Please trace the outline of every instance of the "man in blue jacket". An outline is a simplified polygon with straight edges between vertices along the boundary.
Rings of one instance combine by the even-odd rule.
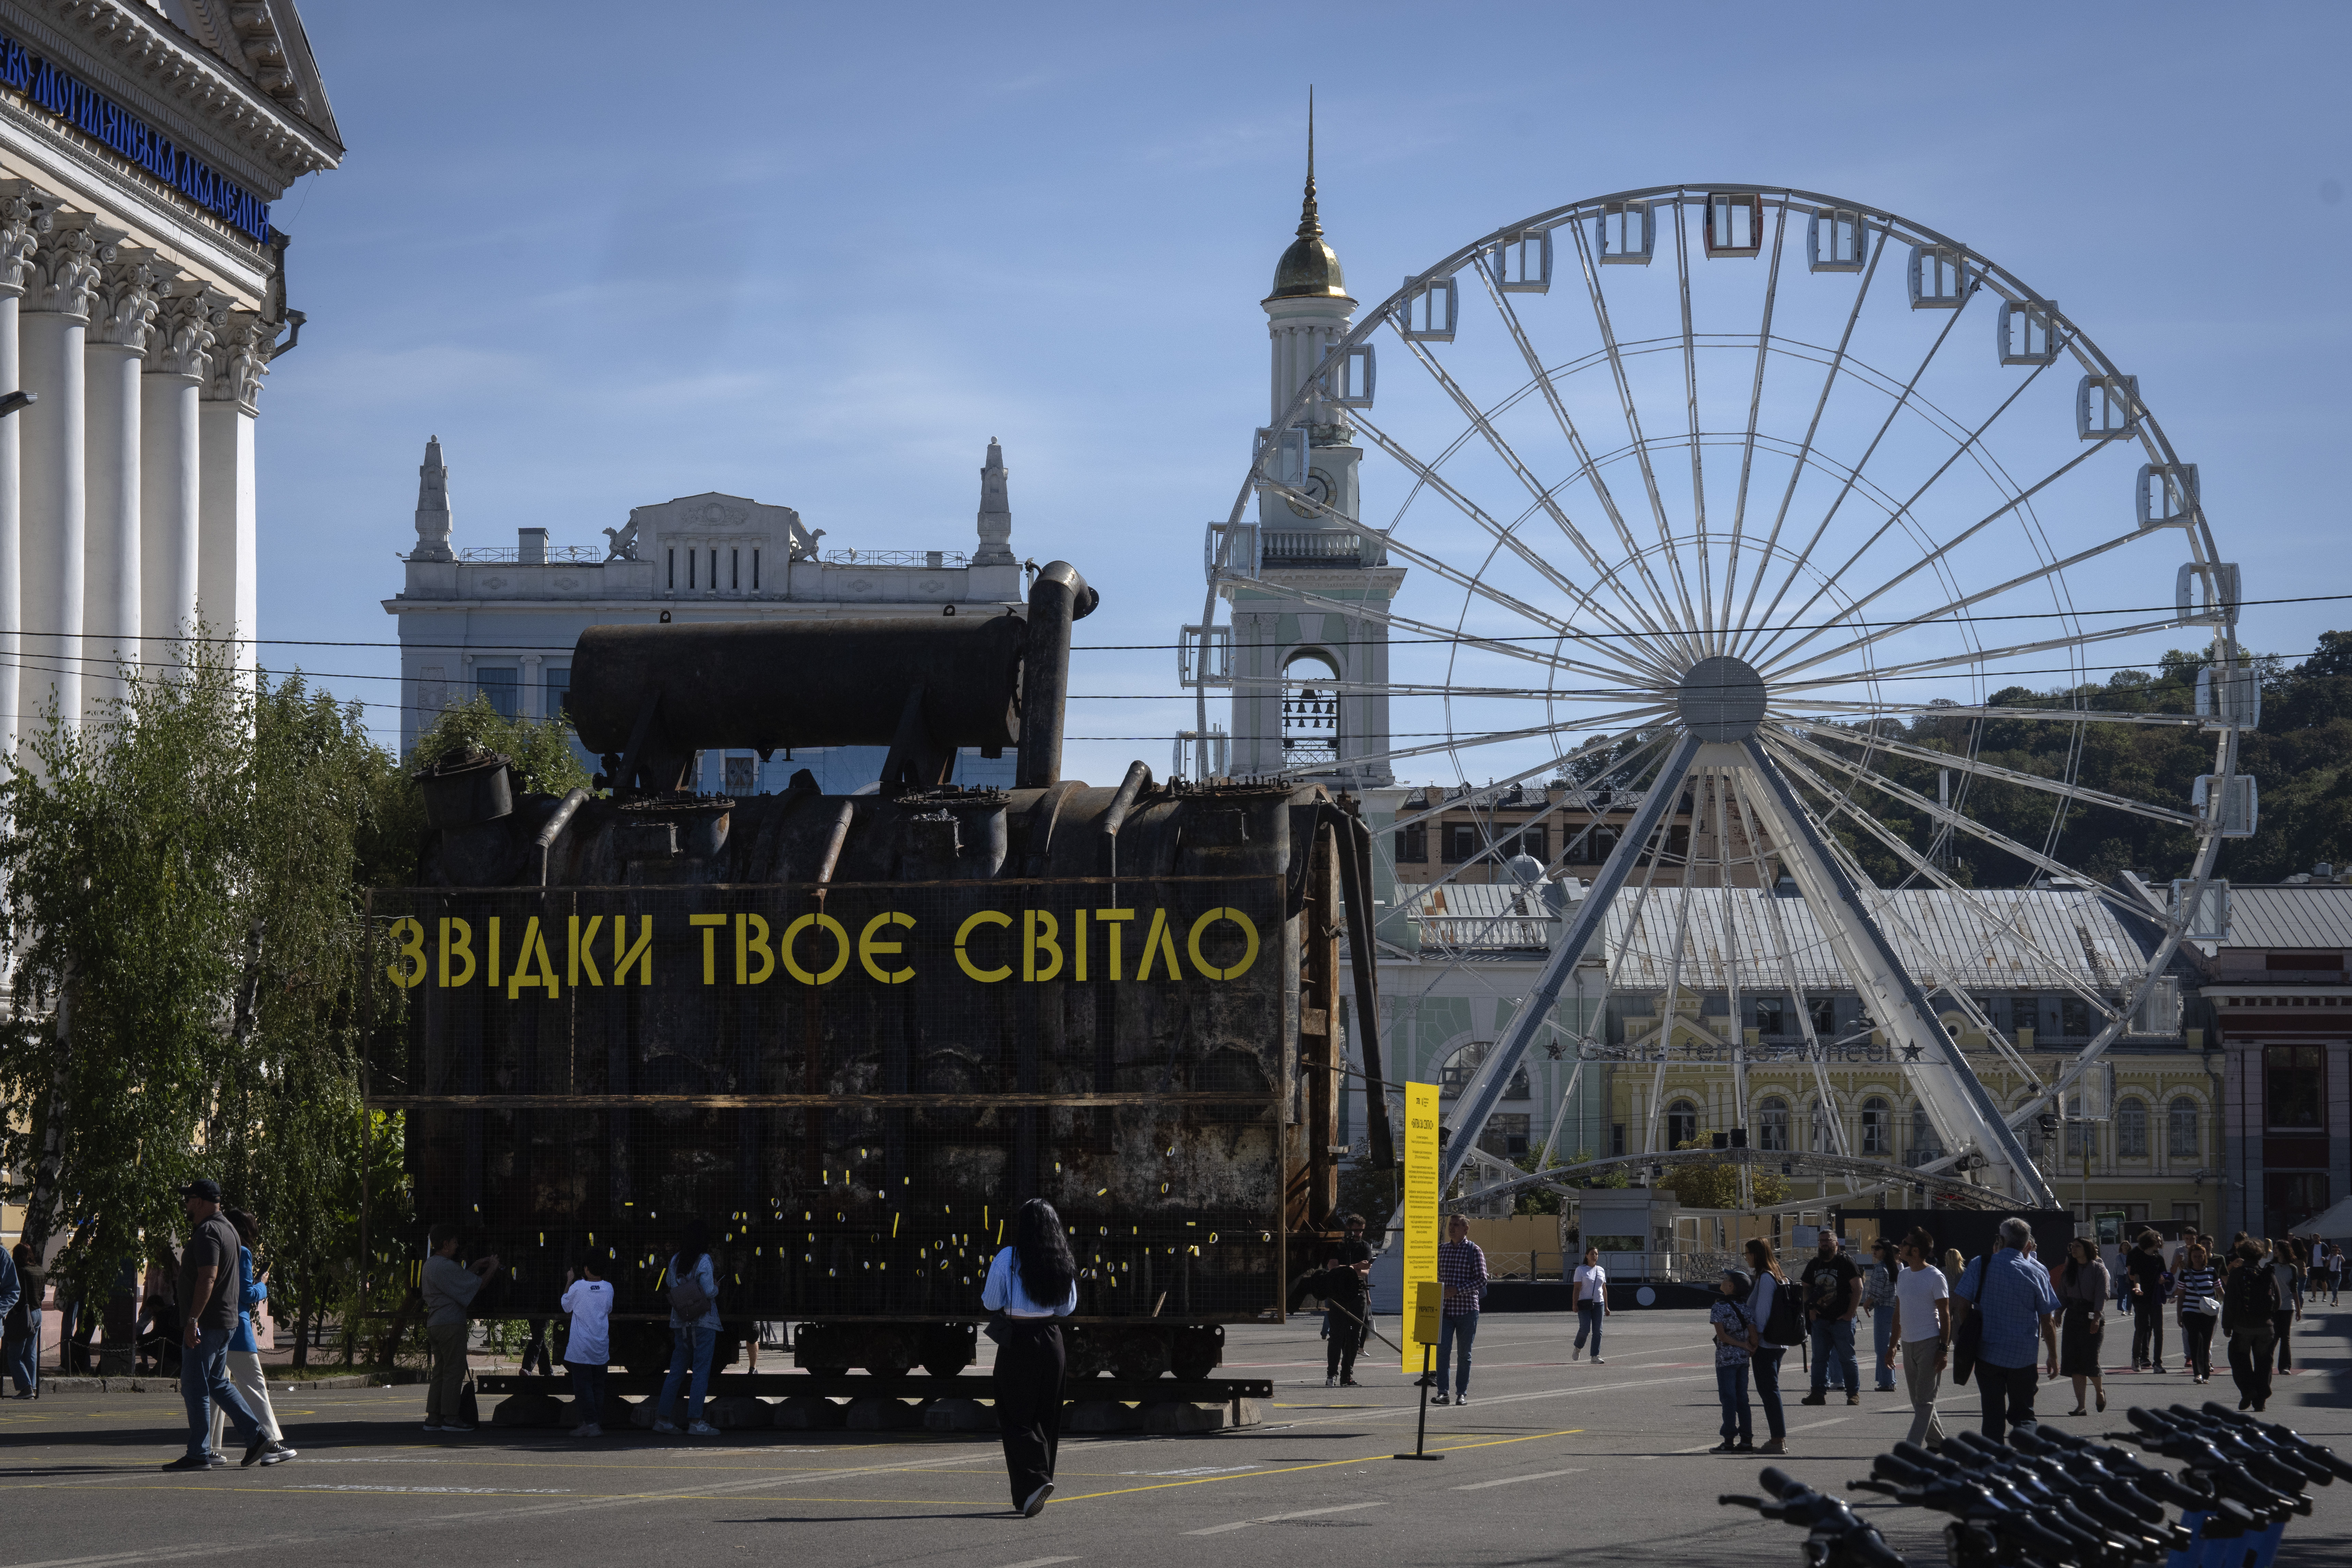
[[[2038,1384],[2037,1339],[2045,1349],[2052,1377],[2056,1377],[2058,1362],[2056,1317],[2061,1306],[2045,1268],[2029,1255],[2034,1238],[2027,1222],[2012,1215],[1999,1227],[2002,1245],[1995,1253],[1970,1260],[1954,1292],[1955,1333],[1966,1320],[1962,1313],[1980,1315],[1981,1330],[1974,1372],[1979,1386],[1984,1436],[2002,1442],[2009,1428],[2035,1424],[2034,1400]]]

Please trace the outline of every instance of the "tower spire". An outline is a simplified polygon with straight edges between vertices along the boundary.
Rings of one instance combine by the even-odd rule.
[[[1314,169],[1314,89],[1310,84],[1308,108],[1307,168],[1301,218],[1297,233],[1299,237],[1319,237],[1324,232],[1319,225]]]
[[[424,462],[420,467],[420,485],[415,520],[419,543],[410,559],[445,562],[456,559],[450,546],[453,524],[447,488],[447,474],[437,436],[429,437]]]

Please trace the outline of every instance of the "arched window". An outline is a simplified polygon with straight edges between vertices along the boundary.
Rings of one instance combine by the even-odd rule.
[[[1469,1086],[1492,1047],[1492,1042],[1474,1041],[1457,1048],[1447,1057],[1441,1069],[1440,1085],[1442,1098],[1457,1096]],[[1515,1070],[1503,1093],[1502,1099],[1522,1100],[1531,1098],[1531,1089],[1526,1067],[1523,1061]]]
[[[2116,1153],[2119,1158],[2138,1159],[2147,1157],[2148,1152],[2148,1114],[2147,1102],[2135,1097],[2120,1100],[2116,1114]]]
[[[1696,1105],[1687,1100],[1677,1100],[1670,1103],[1666,1112],[1667,1147],[1675,1150],[1696,1141],[1698,1134],[1698,1114]]]
[[[2196,1159],[2200,1152],[2200,1120],[2198,1104],[2190,1097],[2183,1096],[2174,1100],[2168,1107],[2168,1154],[2175,1159]]]
[[[1759,1147],[1766,1151],[1787,1152],[1790,1149],[1790,1107],[1787,1100],[1772,1095],[1762,1101],[1759,1112]]]
[[[1888,1102],[1882,1097],[1873,1096],[1864,1100],[1862,1109],[1862,1142],[1861,1152],[1866,1155],[1884,1155],[1890,1152],[1890,1115]]]
[[[1308,650],[1293,654],[1283,668],[1282,736],[1285,764],[1337,761],[1339,755],[1338,669],[1328,656]]]
[[[1910,1146],[1906,1163],[1915,1167],[1929,1163],[1943,1157],[1943,1152],[1933,1124],[1923,1104],[1914,1107],[1911,1116]]]
[[[1834,1144],[1831,1119],[1835,1111],[1817,1099],[1810,1102],[1809,1112],[1811,1141],[1809,1147],[1813,1152],[1834,1152]]]

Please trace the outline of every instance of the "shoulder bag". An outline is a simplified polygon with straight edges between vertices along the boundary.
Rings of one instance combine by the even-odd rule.
[[[1970,1310],[1953,1334],[1950,1358],[1952,1379],[1955,1385],[1965,1385],[1969,1380],[1979,1353],[1982,1335],[1982,1326],[1979,1307],[1990,1270],[1990,1258],[1981,1258],[1978,1295],[1969,1300]]]

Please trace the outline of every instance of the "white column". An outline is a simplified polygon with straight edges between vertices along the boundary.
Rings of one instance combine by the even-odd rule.
[[[124,695],[124,672],[142,658],[141,519],[141,381],[148,325],[157,310],[163,275],[152,254],[109,237],[100,246],[101,274],[93,300],[85,345],[85,459],[88,504],[85,559],[83,711],[86,721],[107,718],[113,700]]]
[[[22,611],[22,566],[19,423],[16,417],[0,417],[0,756],[12,752],[24,726],[19,710]],[[0,195],[0,393],[19,389],[19,300],[24,293],[30,259],[37,248],[34,206],[20,194]]]
[[[35,224],[42,237],[20,313],[20,374],[25,386],[38,401],[12,417],[21,443],[21,623],[26,666],[19,690],[20,733],[40,729],[51,701],[68,723],[78,723],[81,710],[86,499],[84,462],[84,339],[91,289],[98,280],[97,243],[82,228],[45,216]]]
[[[141,616],[149,658],[163,657],[165,648],[152,638],[184,635],[195,623],[199,588],[200,448],[199,395],[214,340],[213,321],[224,304],[220,297],[200,289],[164,298],[149,331],[149,352],[142,378],[141,437]]]
[[[254,643],[257,618],[254,420],[269,335],[256,314],[236,310],[220,321],[200,405],[198,614],[208,637],[235,638],[238,668],[249,670],[258,663]]]
[[[530,653],[519,654],[520,668],[520,711],[523,717],[542,721],[553,716],[546,709],[543,679],[543,655]]]

